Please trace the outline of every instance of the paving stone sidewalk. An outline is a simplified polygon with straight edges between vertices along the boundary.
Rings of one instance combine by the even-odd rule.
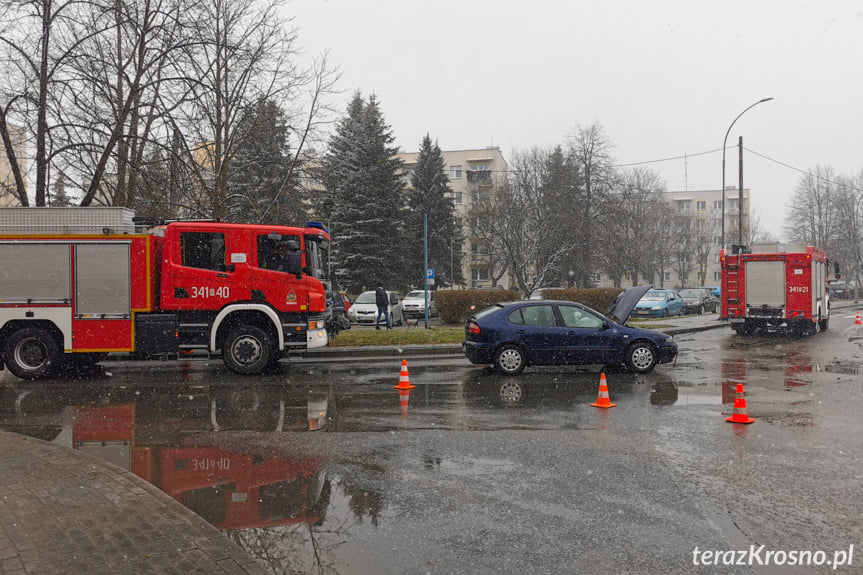
[[[155,487],[133,474],[94,456],[25,436],[0,431],[0,575],[111,574],[262,574],[267,572],[228,537]]]

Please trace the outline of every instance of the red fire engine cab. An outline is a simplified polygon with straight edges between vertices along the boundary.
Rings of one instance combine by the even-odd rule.
[[[226,367],[239,374],[257,374],[273,367],[288,349],[326,346],[323,251],[329,248],[329,235],[322,226],[310,223],[305,227],[236,224],[211,221],[144,222],[135,220],[133,211],[125,208],[4,208],[0,210],[0,359],[14,375],[28,380],[49,376],[65,361],[94,362],[103,359],[108,352],[134,352],[142,357],[198,349],[221,354]]]
[[[815,334],[828,328],[830,308],[828,293],[828,262],[826,252],[816,247],[803,245],[759,244],[749,248],[739,247],[730,253],[722,250],[720,257],[722,276],[721,296],[722,316],[729,319],[733,329],[741,335],[784,330],[805,334]]]

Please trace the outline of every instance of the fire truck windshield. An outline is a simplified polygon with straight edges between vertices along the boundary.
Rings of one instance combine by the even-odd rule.
[[[306,255],[307,273],[318,279],[325,279],[325,269],[324,267],[325,253],[328,247],[328,241],[317,236],[310,236],[306,235]]]

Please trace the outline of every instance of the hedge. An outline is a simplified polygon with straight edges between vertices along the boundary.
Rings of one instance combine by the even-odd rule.
[[[451,324],[460,324],[476,310],[480,310],[499,302],[519,300],[521,296],[517,291],[511,290],[438,290],[435,295],[439,315],[442,323]],[[616,296],[623,290],[619,288],[592,288],[586,289],[567,288],[563,289],[544,289],[544,296],[548,299],[558,299],[578,302],[598,311],[604,313]]]

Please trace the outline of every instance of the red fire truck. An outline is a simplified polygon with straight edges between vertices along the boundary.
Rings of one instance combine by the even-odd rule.
[[[829,268],[826,252],[816,247],[803,245],[761,244],[746,248],[738,248],[729,253],[722,249],[720,257],[722,273],[722,316],[730,320],[732,328],[741,335],[784,330],[805,334],[815,334],[828,328],[830,308],[827,288]]]
[[[330,245],[327,231],[313,222],[304,227],[234,224],[214,221],[138,222],[132,210],[121,208],[0,208],[0,359],[18,378],[33,379],[49,376],[65,361],[94,362],[103,359],[108,352],[134,352],[142,357],[199,349],[221,354],[226,367],[239,374],[256,374],[272,368],[287,349],[326,346],[323,251]]]

